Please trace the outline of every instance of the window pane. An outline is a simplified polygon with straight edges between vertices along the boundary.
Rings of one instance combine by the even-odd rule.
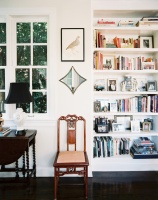
[[[34,46],[33,49],[33,65],[36,66],[34,65],[46,66],[47,64],[47,46],[45,45],[41,45],[43,46]]]
[[[16,108],[18,108],[20,105],[20,108],[22,108],[24,112],[29,113],[30,113],[30,103],[22,103],[20,104],[16,104]]]
[[[41,93],[43,92],[33,92],[33,96],[34,100],[33,105],[33,112],[36,113],[47,113],[47,105],[46,107],[47,103],[47,93],[45,92]]]
[[[0,43],[4,43],[2,44],[6,43],[6,23],[0,23]]]
[[[0,66],[6,66],[6,46],[0,46]]]
[[[25,82],[30,83],[30,70],[25,68],[26,69],[16,69],[16,82]]]
[[[36,43],[47,43],[47,23],[45,22],[37,22],[39,23],[35,22],[37,23],[33,23],[33,42]]]
[[[0,92],[0,112],[3,112],[4,114],[5,110],[4,106],[5,96],[5,92]]]
[[[30,43],[31,41],[31,33],[30,35],[31,31],[31,24],[29,23],[17,23],[17,43]]]
[[[30,46],[17,46],[17,65],[20,66],[26,66],[31,65],[31,50]]]
[[[46,80],[47,82],[46,75],[46,69],[41,68],[41,69],[39,68],[37,69],[33,69],[32,72],[32,88],[35,89],[46,89]]]
[[[5,70],[4,69],[0,69],[0,89],[5,89]]]

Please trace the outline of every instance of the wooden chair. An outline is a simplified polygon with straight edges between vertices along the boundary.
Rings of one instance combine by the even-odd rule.
[[[58,145],[57,148],[57,152],[54,163],[54,199],[57,199],[57,194],[59,183],[59,179],[61,176],[75,174],[84,177],[84,181],[83,183],[85,190],[85,197],[87,200],[88,196],[88,167],[89,163],[88,158],[86,151],[86,120],[81,116],[72,115],[68,115],[66,116],[62,116],[58,119],[57,140]],[[77,143],[76,145],[77,139],[77,134],[75,133],[78,133],[77,124],[80,120],[83,124],[83,129],[78,132],[83,132],[83,150],[77,150],[78,148]],[[61,122],[63,119],[66,124],[67,139],[66,146],[66,150],[62,151],[61,148],[61,137],[63,138],[64,137],[61,133]],[[73,150],[69,148],[74,147]],[[63,143],[62,146],[63,148]]]

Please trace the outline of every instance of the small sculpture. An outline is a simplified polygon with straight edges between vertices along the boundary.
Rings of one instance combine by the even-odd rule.
[[[4,124],[4,119],[2,117],[2,113],[0,111],[0,131],[4,130],[3,129],[2,127]]]

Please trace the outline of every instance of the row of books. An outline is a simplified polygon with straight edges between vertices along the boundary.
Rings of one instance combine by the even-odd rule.
[[[93,34],[94,34],[93,40],[94,42],[94,48],[140,48],[140,37],[136,38],[122,38],[115,36],[117,37],[111,38],[107,38],[107,36],[103,33],[102,33],[99,31],[95,29]]]
[[[158,111],[158,95],[145,95],[141,96],[137,96],[129,98],[123,99],[112,99],[114,100],[108,99],[97,99],[94,103],[94,112],[148,112],[157,113]],[[95,106],[97,101],[97,110]]]
[[[158,26],[158,16],[149,16],[147,17],[142,17],[138,22],[134,22],[132,19],[126,20],[120,20],[118,21],[114,20],[102,19],[98,19],[95,25],[98,26],[113,26],[117,27],[115,26],[122,27],[132,27],[137,26],[137,27],[141,26],[139,27],[144,26]]]
[[[131,57],[124,56],[120,55],[116,57],[117,56],[108,56],[103,54],[103,53],[96,51],[95,51],[93,55],[93,68],[96,70],[153,70],[157,69],[157,59],[151,58],[153,57],[147,58],[146,58],[143,56],[139,56],[131,58]]]
[[[1,131],[0,132],[0,137],[7,136],[10,132],[11,131],[10,127],[3,127]]]
[[[129,154],[129,150],[130,140],[129,138],[114,138],[110,136],[104,136],[106,137],[99,136],[101,137],[94,137],[93,144],[93,157],[108,157],[120,155]]]

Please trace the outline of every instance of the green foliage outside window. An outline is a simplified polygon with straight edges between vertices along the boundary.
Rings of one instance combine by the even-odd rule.
[[[34,99],[33,106],[33,113],[46,113],[47,111],[47,97],[46,92],[40,92],[41,89],[46,89],[47,85],[47,80],[46,75],[47,69],[45,68],[40,67],[42,66],[46,66],[47,64],[47,44],[43,44],[48,42],[47,41],[47,23],[43,22],[33,23],[17,23],[17,43],[22,45],[17,45],[17,66],[21,66],[21,68],[16,69],[16,81],[19,82],[26,82],[30,83],[30,79],[32,81],[32,95]],[[29,110],[29,106],[25,105],[25,108],[26,112],[30,112]],[[29,66],[31,65],[35,66],[39,66],[39,68],[33,68]],[[33,33],[33,41],[31,41],[31,33]],[[33,90],[39,90],[39,92],[34,92]],[[21,44],[23,43],[28,43],[25,45]],[[24,67],[22,66],[28,66],[28,68]],[[30,77],[30,74],[32,74],[32,77]],[[37,43],[43,43],[41,44],[37,45],[39,44]],[[33,29],[30,28],[33,27]]]
[[[6,23],[0,23],[0,43],[5,44],[6,42]]]

